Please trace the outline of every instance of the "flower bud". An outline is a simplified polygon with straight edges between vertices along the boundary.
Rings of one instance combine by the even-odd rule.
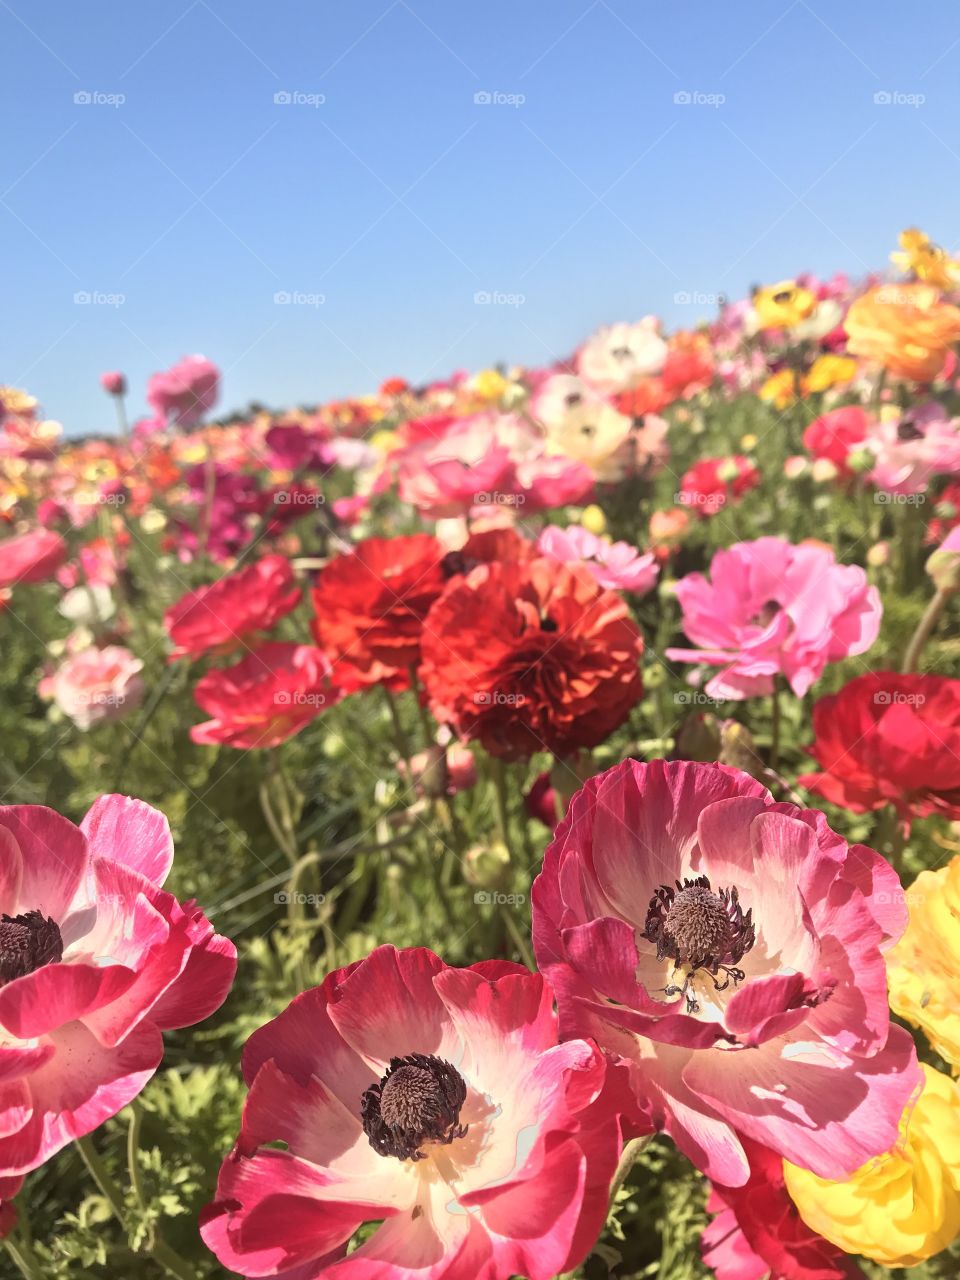
[[[464,857],[464,876],[468,883],[479,888],[494,889],[500,887],[504,882],[510,866],[510,856],[506,845],[500,840],[493,840],[485,844],[475,845],[467,851]]]

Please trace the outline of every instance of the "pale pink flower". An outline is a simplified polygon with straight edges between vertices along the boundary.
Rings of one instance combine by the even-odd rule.
[[[803,696],[830,662],[866,652],[877,638],[882,614],[881,598],[861,567],[838,565],[831,549],[819,543],[792,544],[781,538],[765,537],[717,551],[711,561],[709,581],[701,572],[688,575],[677,582],[676,591],[683,613],[683,629],[698,648],[666,650],[668,659],[722,667],[705,687],[710,697],[736,699],[772,692],[775,676],[782,673],[797,696]]]
[[[191,355],[183,358],[169,369],[152,375],[148,381],[146,395],[148,402],[162,423],[187,427],[195,425],[216,402],[219,394],[220,372],[215,364],[203,356]]]
[[[590,1036],[630,1072],[635,1121],[663,1129],[712,1181],[731,1188],[745,1184],[751,1172],[740,1134],[827,1178],[842,1179],[895,1143],[902,1112],[922,1080],[911,1035],[890,1022],[884,952],[901,935],[908,917],[896,873],[875,851],[847,843],[829,828],[822,813],[780,802],[746,773],[717,764],[628,760],[587,781],[558,828],[533,889],[533,932],[537,962],[557,992],[563,1036]]]
[[[619,323],[599,329],[580,349],[577,359],[577,370],[581,378],[598,391],[609,394],[627,390],[643,378],[661,372],[669,350],[659,331],[659,321],[651,315],[636,323]]]
[[[931,402],[896,420],[875,423],[869,429],[864,445],[876,458],[876,464],[867,478],[881,490],[901,494],[915,494],[924,492],[934,475],[955,475],[960,473],[960,433],[957,420],[948,419],[942,406]]]
[[[47,684],[49,692],[58,708],[81,729],[86,730],[101,722],[116,720],[138,705],[146,689],[140,673],[144,664],[124,647],[111,645],[103,648],[90,647],[65,660]]]
[[[629,591],[642,596],[653,588],[660,570],[653,553],[643,553],[624,541],[613,543],[594,534],[581,526],[573,525],[566,528],[549,526],[540,533],[537,545],[540,552],[566,564],[581,564],[601,586],[608,589]]]

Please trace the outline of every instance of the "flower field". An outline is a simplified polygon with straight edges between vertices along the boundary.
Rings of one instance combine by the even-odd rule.
[[[279,1277],[283,1280],[549,1280],[553,1277],[754,1280],[845,1280],[899,1273],[948,1280],[960,1271],[960,697],[960,266],[922,232],[908,229],[886,268],[868,279],[798,277],[762,286],[687,331],[669,332],[652,315],[600,328],[557,365],[462,371],[422,387],[397,376],[357,399],[216,417],[230,387],[210,358],[190,355],[148,381],[152,417],[128,423],[123,372],[100,376],[119,418],[116,435],[79,439],[42,414],[42,388],[0,387],[0,1198],[0,1276],[41,1280]]]

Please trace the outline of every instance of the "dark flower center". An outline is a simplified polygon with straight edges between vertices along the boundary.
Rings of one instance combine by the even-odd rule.
[[[452,551],[445,554],[441,561],[441,571],[444,579],[448,580],[453,577],[467,574],[482,561],[467,556],[461,551]]]
[[[898,424],[897,431],[897,439],[902,442],[909,442],[924,438],[924,434],[919,428],[909,421],[902,421]]]
[[[540,620],[540,627],[541,631],[551,633],[558,631],[558,625],[556,621],[547,615],[543,615]]]
[[[378,1083],[366,1089],[361,1098],[361,1116],[364,1130],[372,1146],[380,1155],[413,1160],[424,1159],[425,1153],[419,1148],[428,1143],[447,1145],[466,1134],[468,1128],[459,1123],[459,1115],[466,1098],[466,1083],[450,1063],[432,1055],[413,1054],[402,1058],[391,1058],[387,1071]]]
[[[753,946],[756,938],[751,909],[743,913],[736,887],[713,892],[706,875],[675,882],[677,888],[661,885],[652,898],[648,908],[643,937],[657,946],[657,959],[673,958],[675,969],[686,969],[683,986],[669,985],[664,992],[669,996],[685,994],[688,1012],[696,1012],[700,1007],[688,989],[696,971],[704,970],[713,978],[715,990],[721,991],[743,980],[746,974],[736,965]],[[724,981],[717,980],[722,972]]]
[[[0,986],[27,975],[48,964],[61,961],[63,953],[63,942],[59,927],[52,919],[44,917],[40,911],[34,910],[14,917],[4,914],[0,918]]]
[[[758,612],[751,620],[752,624],[767,628],[778,614],[782,607],[778,601],[772,599],[765,602]]]

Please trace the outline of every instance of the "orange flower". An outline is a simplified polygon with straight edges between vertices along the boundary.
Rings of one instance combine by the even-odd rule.
[[[920,382],[931,382],[942,370],[951,345],[960,340],[960,309],[942,301],[939,289],[924,283],[875,286],[854,302],[845,318],[849,352],[880,364],[894,375]]]

